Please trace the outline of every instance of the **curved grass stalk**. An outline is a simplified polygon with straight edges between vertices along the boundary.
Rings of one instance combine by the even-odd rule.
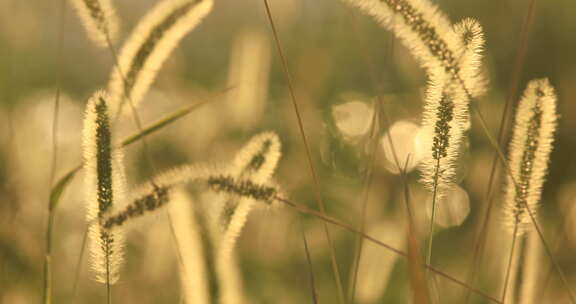
[[[277,187],[268,183],[258,183],[248,178],[237,178],[226,173],[216,165],[202,164],[183,165],[182,166],[168,170],[154,177],[154,184],[146,183],[134,190],[129,203],[124,208],[106,216],[101,221],[101,225],[103,229],[113,231],[117,228],[123,226],[128,222],[145,215],[153,213],[167,205],[171,200],[171,192],[175,187],[187,184],[196,184],[205,185],[209,189],[216,192],[221,192],[241,198],[248,198],[257,201],[263,202],[269,205],[273,203],[274,197],[278,192]]]
[[[216,259],[216,271],[220,288],[220,302],[224,304],[244,303],[241,285],[241,276],[236,261],[234,250],[237,240],[247,220],[248,215],[254,206],[255,200],[249,197],[239,199],[234,205],[235,198],[228,200],[225,209],[220,209],[220,213],[216,217],[224,227],[215,247],[217,248]],[[271,179],[281,155],[281,145],[277,135],[271,132],[267,132],[255,136],[239,151],[228,170],[232,177],[248,179],[256,183],[266,183]],[[222,211],[231,210],[228,215]]]

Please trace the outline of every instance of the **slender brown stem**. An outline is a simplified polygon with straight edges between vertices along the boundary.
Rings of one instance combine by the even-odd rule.
[[[404,199],[408,223],[407,235],[408,255],[409,265],[410,280],[413,287],[415,298],[415,303],[421,303],[425,304],[431,302],[430,293],[425,282],[425,276],[422,271],[422,259],[416,235],[416,229],[413,217],[413,213],[411,205],[411,196],[408,184],[407,171],[406,169],[410,160],[410,154],[406,160],[404,168],[401,172],[404,186]]]
[[[269,4],[267,0],[263,0],[267,16],[271,29],[279,57],[280,57],[282,66],[289,90],[290,95],[295,113],[300,134],[305,148],[308,164],[315,186],[316,201],[319,206],[322,213],[325,213],[325,206],[322,199],[320,189],[320,181],[313,163],[307,137],[304,128],[304,126],[294,88],[291,75],[289,71],[287,61],[284,55],[276,28],[271,12]],[[325,235],[329,246],[332,270],[334,274],[340,303],[345,303],[345,299],[342,284],[341,278],[333,242],[327,224],[323,223]]]
[[[405,258],[408,258],[408,254],[404,251],[400,250],[358,230],[351,225],[342,222],[334,218],[323,213],[299,204],[297,204],[287,199],[280,197],[275,197],[275,200],[283,203],[301,213],[314,216],[328,223],[332,224],[356,234],[371,242]],[[425,263],[424,266],[425,267],[436,274],[458,285],[470,290],[474,293],[494,303],[502,303],[501,301],[475,288],[470,286],[464,282],[442,271],[437,268]]]
[[[432,197],[431,215],[429,229],[429,233],[428,246],[426,262],[427,264],[431,264],[431,260],[433,244],[434,223],[436,211],[436,206],[438,194],[438,183],[440,167],[440,159],[437,159],[436,166],[434,181],[433,198]]]
[[[503,289],[501,297],[501,302],[505,303],[508,285],[510,278],[510,274],[512,270],[512,265],[513,263],[516,246],[518,227],[518,220],[516,220],[514,227],[513,235],[512,236],[511,247],[508,260],[506,269]]]
[[[81,247],[76,267],[74,280],[72,292],[72,301],[70,302],[74,303],[77,295],[77,287],[78,285],[81,268],[81,264],[83,259],[83,257],[85,250],[87,239],[88,234],[89,230],[88,226],[86,226],[81,245]]]
[[[314,304],[318,304],[318,298],[316,290],[315,280],[313,268],[311,259],[309,251],[308,244],[305,232],[302,226],[302,239],[303,241],[306,258],[309,270],[310,285],[312,298]]]
[[[361,35],[356,21],[355,12],[350,12],[350,19],[363,55],[364,62],[368,69],[368,74],[376,95],[376,100],[374,113],[371,126],[370,134],[372,141],[372,145],[371,152],[364,181],[365,186],[363,191],[361,207],[360,230],[365,233],[368,204],[368,199],[372,184],[374,166],[376,159],[379,135],[380,122],[381,118],[385,120],[385,125],[390,125],[390,120],[384,110],[383,112],[384,103],[382,95],[383,90],[377,78],[372,58],[370,56],[364,39],[360,39]],[[348,299],[350,303],[354,304],[359,265],[362,254],[363,246],[363,238],[357,237],[355,244],[354,257]],[[389,64],[391,64],[394,44],[394,39],[389,39],[389,47],[386,52],[385,57]],[[397,168],[401,168],[394,145],[392,138],[389,135],[388,139]]]

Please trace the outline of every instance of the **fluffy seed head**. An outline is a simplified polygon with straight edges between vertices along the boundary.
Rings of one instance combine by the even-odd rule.
[[[108,46],[109,41],[111,43],[116,40],[119,24],[117,16],[110,0],[71,0],[71,1],[84,25],[90,39],[98,46],[103,48]]]
[[[470,93],[472,97],[479,97],[485,93],[487,85],[487,80],[481,69],[483,54],[483,50],[485,42],[484,35],[482,27],[478,21],[472,18],[465,18],[465,19],[454,25],[454,31],[462,41],[464,45],[464,50],[458,59],[458,65],[460,68],[460,75],[467,89]]]
[[[278,191],[273,187],[263,187],[257,185],[268,183],[274,172],[281,155],[281,146],[277,134],[270,132],[265,132],[253,137],[237,154],[228,170],[232,178],[230,179],[222,178],[212,179],[213,186],[220,190],[232,190],[233,195],[229,195],[223,203],[212,210],[213,221],[212,225],[216,235],[213,239],[217,242],[216,271],[221,292],[222,303],[243,303],[242,281],[234,252],[235,245],[241,232],[254,205],[256,200],[272,201]],[[238,179],[246,179],[244,183],[240,184],[232,181]],[[243,196],[238,199],[237,194],[247,193]]]
[[[431,192],[435,187],[440,195],[455,182],[456,166],[463,136],[469,122],[467,98],[455,88],[442,81],[430,81],[426,97],[421,130],[422,134],[418,138],[417,145],[422,157],[420,164],[421,178],[422,182]]]
[[[557,117],[556,110],[556,96],[553,88],[547,79],[538,79],[530,81],[517,108],[512,138],[509,148],[508,164],[511,172],[507,175],[505,193],[505,213],[506,221],[512,229],[518,224],[517,234],[523,234],[531,225],[531,219],[526,208],[527,205],[535,216],[541,195],[542,188],[547,171],[550,154],[552,150]]]
[[[358,7],[368,14],[372,16],[382,25],[394,33],[412,53],[431,76],[441,77],[452,76],[459,72],[458,58],[463,50],[462,42],[453,30],[448,18],[439,11],[437,7],[426,0],[345,0],[351,4]]]
[[[119,65],[113,72],[109,84],[109,88],[113,109],[112,113],[115,114],[119,107],[129,100],[136,106],[150,87],[163,63],[184,36],[190,31],[210,12],[213,0],[168,0],[161,2],[147,14],[134,30],[119,55]]]
[[[87,219],[90,226],[89,238],[90,237],[91,262],[97,281],[112,284],[117,281],[122,260],[123,247],[122,234],[120,230],[114,232],[103,230],[101,226],[105,217],[113,211],[115,205],[124,201],[125,181],[121,150],[113,148],[113,138],[110,126],[107,98],[105,92],[96,92],[88,102],[84,121],[83,138],[83,150],[85,178],[85,190],[87,210]]]
[[[175,187],[187,184],[187,183],[205,185],[211,190],[218,192],[223,192],[230,196],[242,199],[244,198],[259,201],[268,204],[272,203],[278,191],[276,187],[270,183],[258,183],[245,177],[234,177],[220,170],[216,169],[216,166],[200,165],[187,165],[166,171],[154,178],[155,184],[147,183],[137,188],[133,193],[130,203],[121,210],[104,217],[101,221],[101,224],[104,229],[115,229],[134,219],[154,212],[162,208],[171,201],[171,191]]]

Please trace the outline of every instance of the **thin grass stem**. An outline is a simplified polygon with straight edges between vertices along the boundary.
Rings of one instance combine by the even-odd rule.
[[[518,221],[516,221],[514,228],[513,234],[512,236],[511,247],[507,264],[506,269],[504,282],[503,289],[501,297],[501,302],[505,303],[510,277],[510,275],[512,271],[512,265],[513,263],[516,246],[518,227]]]
[[[427,264],[431,264],[431,262],[433,243],[434,223],[436,212],[436,206],[438,194],[437,189],[438,191],[438,181],[440,166],[440,159],[438,159],[436,165],[433,194],[431,210],[431,217],[430,219],[428,245],[426,261]]]
[[[283,51],[269,5],[268,0],[263,0],[267,16],[279,56],[281,60],[282,66],[289,90],[300,133],[305,149],[308,163],[315,186],[316,201],[319,206],[322,213],[325,213],[325,206],[322,199],[320,191],[320,182],[315,169],[313,163],[307,137],[305,132],[303,123],[293,85],[291,75],[289,71],[287,61]],[[332,270],[334,274],[340,303],[345,303],[344,293],[339,269],[336,257],[334,246],[327,224],[324,222],[324,230],[329,247],[330,253]]]
[[[498,141],[500,145],[504,144],[504,131],[509,120],[509,113],[518,91],[528,46],[528,40],[531,27],[534,21],[535,13],[535,0],[530,0],[528,7],[528,11],[521,28],[520,37],[518,47],[515,55],[515,59],[511,81],[503,112],[501,116],[498,131]],[[477,235],[474,248],[473,260],[468,280],[472,285],[475,282],[477,265],[481,265],[480,261],[487,237],[488,225],[489,225],[493,203],[493,197],[491,194],[495,177],[499,157],[496,151],[493,157],[486,195],[488,202],[481,225],[477,231]],[[470,296],[470,292],[466,292],[465,303],[468,303]]]
[[[54,181],[57,167],[58,155],[57,136],[59,116],[61,80],[61,70],[62,56],[64,41],[65,15],[66,11],[65,6],[65,1],[61,0],[59,8],[59,24],[56,60],[57,65],[55,69],[56,73],[56,86],[54,100],[54,104],[52,126],[52,135],[51,150],[52,155],[48,185],[52,188]],[[48,222],[46,232],[46,239],[43,286],[43,303],[48,304],[52,303],[52,256],[52,235],[55,211],[52,207],[52,191],[49,195],[48,214]]]
[[[303,214],[310,215],[318,218],[327,223],[330,223],[351,232],[361,236],[363,238],[396,254],[405,258],[408,258],[408,253],[402,251],[358,230],[351,225],[345,223],[324,213],[315,210],[300,204],[297,204],[285,198],[276,196],[274,199],[285,204],[290,207]],[[425,267],[436,274],[462,287],[467,289],[476,294],[494,303],[498,303],[502,304],[502,302],[494,297],[489,295],[482,291],[473,287],[458,279],[446,273],[431,265],[424,263],[424,267]]]
[[[75,271],[74,281],[72,289],[72,303],[75,303],[76,296],[77,296],[79,277],[80,275],[82,262],[87,240],[88,232],[89,231],[88,226],[87,226],[84,233],[81,245],[80,254],[79,252],[78,260],[76,264]]]
[[[384,118],[386,125],[390,126],[390,120],[385,111],[382,111],[384,104],[382,94],[383,91],[377,78],[372,59],[368,53],[366,44],[364,39],[357,39],[360,46],[365,63],[368,69],[370,79],[376,94],[376,98],[374,114],[372,120],[370,132],[370,136],[373,140],[372,144],[370,157],[368,161],[368,168],[364,180],[364,189],[362,197],[360,225],[360,230],[365,233],[366,225],[366,218],[368,207],[368,200],[372,183],[374,166],[376,159],[379,134],[381,133],[377,129],[380,125],[381,118]],[[352,277],[350,281],[348,293],[348,301],[353,304],[355,300],[356,289],[359,267],[363,249],[363,238],[357,237],[354,250],[354,257],[352,269]],[[384,56],[390,64],[392,60],[394,40],[389,38],[389,48]],[[361,37],[355,17],[354,12],[350,12],[351,22],[357,37]],[[394,144],[390,136],[388,138],[394,159],[398,168],[401,167],[399,163]]]
[[[301,222],[302,232],[302,239],[303,241],[306,258],[309,271],[310,287],[311,289],[312,301],[315,304],[319,303],[318,302],[318,298],[316,288],[314,272],[308,246],[308,242],[306,238],[306,235]]]

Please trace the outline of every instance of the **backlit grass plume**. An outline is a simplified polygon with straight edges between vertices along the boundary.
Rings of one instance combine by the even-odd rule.
[[[456,166],[460,148],[465,132],[468,128],[469,122],[468,103],[464,101],[462,97],[448,92],[449,86],[443,81],[430,81],[426,96],[423,114],[421,132],[419,139],[419,148],[422,154],[422,159],[420,163],[421,179],[426,188],[440,196],[455,182]]]
[[[487,85],[487,80],[481,68],[482,64],[483,52],[485,41],[482,27],[477,20],[470,18],[466,18],[453,26],[455,32],[463,42],[464,46],[464,50],[458,58],[458,64],[460,72],[460,76],[465,85],[466,88],[472,97],[479,97],[485,93]]]
[[[526,206],[534,213],[537,211],[545,176],[547,172],[549,159],[553,146],[553,138],[556,127],[557,116],[556,111],[556,96],[553,88],[547,79],[538,79],[530,81],[519,103],[516,113],[512,138],[510,143],[508,164],[511,172],[507,176],[506,181],[504,210],[507,224],[521,235],[531,226],[531,219]]]
[[[121,106],[129,99],[135,106],[140,101],[151,85],[163,63],[184,36],[190,31],[211,11],[213,0],[163,0],[146,15],[135,28],[119,54],[118,65],[113,72],[109,84],[109,90],[115,107]]]
[[[75,8],[88,34],[88,37],[98,46],[103,48],[108,46],[108,43],[111,43],[116,40],[119,26],[119,21],[110,0],[71,0],[71,2]]]
[[[411,52],[430,76],[453,76],[459,72],[458,59],[465,48],[462,41],[454,31],[447,17],[434,5],[427,0],[345,0],[351,4],[358,7],[376,19],[380,24],[394,33]]]
[[[278,191],[275,186],[268,183],[256,183],[245,178],[236,178],[220,170],[215,166],[205,165],[185,165],[166,171],[153,178],[154,183],[147,182],[134,190],[128,203],[124,208],[106,216],[101,225],[106,229],[115,229],[122,226],[127,222],[142,216],[153,213],[161,209],[171,201],[171,192],[174,188],[188,184],[205,185],[209,191],[222,192],[239,197],[246,197],[267,204],[271,204],[276,198]]]
[[[89,225],[89,244],[91,259],[91,265],[97,281],[111,285],[118,281],[120,268],[123,258],[123,239],[121,230],[108,231],[102,227],[104,218],[113,211],[113,207],[124,200],[125,182],[122,159],[123,157],[120,149],[113,149],[113,136],[111,131],[107,97],[104,92],[96,92],[88,101],[84,120],[83,139],[83,151],[85,175],[85,191],[87,207],[87,218]]]
[[[445,78],[435,77],[430,80],[426,96],[419,142],[421,159],[419,167],[421,174],[421,182],[432,194],[432,199],[428,249],[426,263],[431,262],[435,216],[439,200],[454,186],[457,169],[457,164],[462,141],[465,133],[470,124],[468,109],[469,105],[469,100],[462,87]]]
[[[238,196],[232,192],[216,198],[214,202],[209,202],[209,217],[211,218],[212,240],[216,249],[215,263],[220,295],[220,303],[231,304],[245,302],[242,290],[241,274],[237,265],[234,250],[236,242],[256,201],[254,197]],[[266,132],[255,136],[237,153],[234,159],[224,171],[233,179],[243,179],[258,184],[268,184],[275,170],[281,155],[281,146],[278,136],[272,132]]]

